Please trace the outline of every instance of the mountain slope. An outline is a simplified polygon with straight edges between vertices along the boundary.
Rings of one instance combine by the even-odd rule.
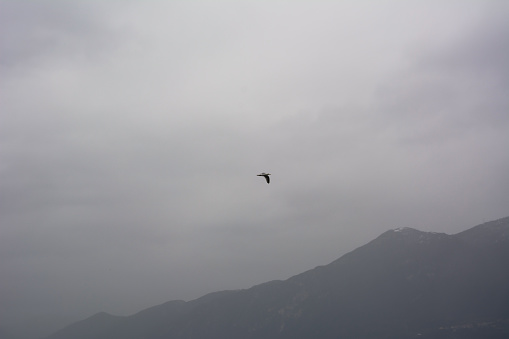
[[[18,337],[13,334],[12,335],[9,331],[2,329],[4,328],[0,328],[0,339],[17,339]]]
[[[283,281],[273,281],[244,290],[214,293],[190,302],[174,301],[150,308],[128,317],[117,317],[101,313],[57,332],[47,339],[176,338],[202,339],[255,338],[271,339],[302,338],[457,338],[509,338],[509,218],[505,218],[481,225],[455,235],[424,232],[408,228],[387,231],[371,242],[345,255],[326,266],[321,266]]]

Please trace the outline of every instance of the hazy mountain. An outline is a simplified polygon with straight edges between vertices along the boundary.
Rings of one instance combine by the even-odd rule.
[[[172,301],[150,308],[128,317],[121,317],[100,313],[57,332],[46,339],[98,339],[130,338],[160,339],[165,338],[186,339],[293,338],[509,338],[509,217],[483,224],[455,235],[423,232],[410,228],[404,228],[387,231],[369,243],[324,266],[320,266],[284,281],[273,281],[244,290],[213,293],[190,302]]]
[[[3,329],[4,328],[0,328],[0,339],[18,339],[18,337],[8,331]]]

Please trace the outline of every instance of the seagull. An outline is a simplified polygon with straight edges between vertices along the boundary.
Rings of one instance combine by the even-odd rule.
[[[257,176],[261,176],[265,177],[265,178],[267,182],[268,185],[270,182],[269,174],[270,175],[272,174],[268,173],[263,173],[265,172],[262,173],[257,175]]]

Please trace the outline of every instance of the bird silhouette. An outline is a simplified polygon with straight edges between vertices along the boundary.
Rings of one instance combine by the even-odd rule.
[[[272,174],[268,173],[264,173],[263,171],[263,173],[256,175],[259,176],[263,176],[266,180],[267,184],[271,183],[270,182],[269,174],[270,175]]]

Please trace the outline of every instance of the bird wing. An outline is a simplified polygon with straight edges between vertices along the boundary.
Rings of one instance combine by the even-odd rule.
[[[270,177],[268,175],[264,175],[265,178],[268,184],[270,183]]]

